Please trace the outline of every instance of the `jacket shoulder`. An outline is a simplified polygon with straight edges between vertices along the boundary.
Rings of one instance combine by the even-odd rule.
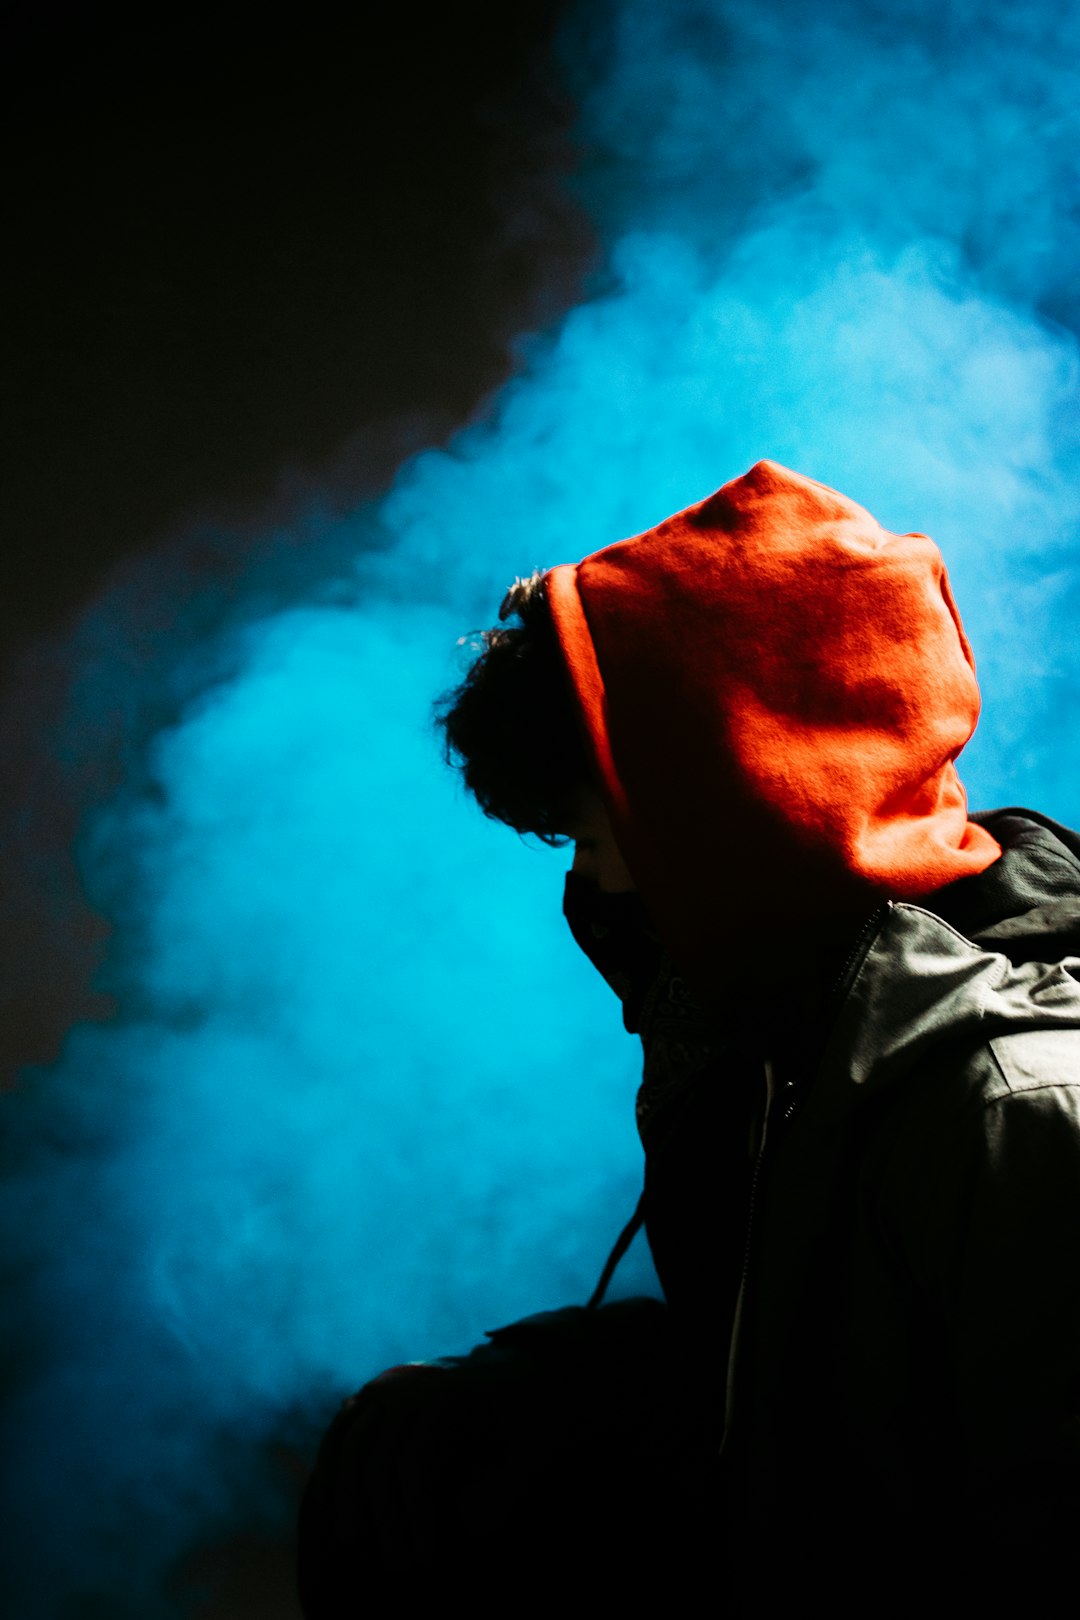
[[[987,1075],[984,1093],[987,1101],[998,1101],[1015,1094],[1062,1087],[1080,1092],[1080,1029],[1044,1028],[1013,1031],[993,1036],[987,1044],[993,1060],[993,1072]]]

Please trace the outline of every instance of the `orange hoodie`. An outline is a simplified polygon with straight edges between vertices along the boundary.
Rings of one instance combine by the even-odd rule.
[[[887,897],[913,899],[989,866],[1001,853],[995,839],[967,818],[966,798],[953,762],[974,730],[980,705],[972,654],[955,608],[940,552],[927,536],[888,534],[864,509],[826,486],[765,460],[711,496],[646,532],[547,574],[548,598],[617,840],[658,930],[686,972],[710,975],[725,966],[735,937],[743,962],[748,948],[863,917]]]

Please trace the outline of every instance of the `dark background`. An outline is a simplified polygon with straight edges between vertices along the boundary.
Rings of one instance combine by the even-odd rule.
[[[0,599],[0,867],[5,925],[0,953],[0,1064],[9,1078],[23,1064],[50,1060],[73,1021],[109,1012],[91,988],[107,927],[85,901],[72,852],[81,819],[126,768],[119,740],[83,749],[59,735],[73,685],[96,651],[78,644],[79,611],[118,573],[184,539],[170,587],[177,601],[201,591],[209,612],[223,613],[268,534],[317,490],[324,506],[347,508],[384,486],[406,453],[446,440],[512,372],[511,336],[547,323],[585,287],[594,244],[565,184],[575,159],[567,131],[573,110],[552,69],[550,45],[563,9],[553,0],[408,6],[368,3],[267,12],[239,4],[149,11],[140,22],[110,6],[52,4],[8,13],[6,36],[6,381]],[[301,535],[292,571],[306,581],[322,564],[304,556]],[[159,577],[147,613],[168,615]],[[289,590],[289,569],[276,561],[275,588]],[[155,713],[133,729],[145,733],[169,717]]]
[[[53,4],[8,18],[7,377],[11,392],[5,448],[3,630],[7,647],[56,624],[100,584],[111,564],[207,506],[250,517],[279,491],[283,468],[299,479],[331,477],[345,496],[393,464],[398,444],[350,458],[349,443],[367,426],[418,411],[439,424],[457,424],[507,373],[506,337],[551,315],[585,263],[585,230],[550,181],[571,160],[563,132],[568,110],[552,80],[544,52],[561,8],[552,0],[397,7],[369,2],[348,7],[258,13],[237,3],[149,15],[137,24],[108,7]]]

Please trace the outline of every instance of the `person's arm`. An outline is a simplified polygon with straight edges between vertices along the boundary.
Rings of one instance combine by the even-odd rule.
[[[1055,1590],[1055,1579],[1074,1576],[1080,1508],[1080,1031],[1028,1031],[992,1041],[983,1056],[993,1070],[987,1083],[939,1132],[931,1115],[920,1164],[910,1166],[903,1235],[909,1264],[943,1327],[941,1377],[950,1381],[966,1475],[949,1532],[957,1575],[998,1595],[1007,1588],[1024,1597]]]

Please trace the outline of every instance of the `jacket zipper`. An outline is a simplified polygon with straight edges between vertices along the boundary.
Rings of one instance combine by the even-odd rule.
[[[861,962],[867,951],[870,941],[882,925],[892,907],[892,902],[886,902],[867,918],[831,988],[828,1000],[830,1006],[835,1007],[843,998],[843,994],[853,978],[855,969]]]
[[[768,1138],[768,1127],[772,1104],[772,1066],[768,1059],[763,1064],[767,1102],[754,1164],[748,1201],[742,1265],[732,1324],[727,1361],[724,1425],[718,1455],[723,1458],[727,1449],[731,1432],[734,1401],[736,1363],[742,1316],[750,1266],[752,1236],[762,1169]]]
[[[754,1165],[748,1202],[742,1265],[727,1358],[724,1425],[718,1454],[722,1458],[728,1449],[733,1422],[736,1366],[751,1264],[754,1226],[767,1144],[775,1141],[777,1131],[791,1121],[805,1088],[789,1083],[791,1095],[778,1119],[770,1138],[769,1127],[775,1104],[772,1063],[765,1059],[763,1066],[768,1101]],[[891,903],[887,902],[867,918],[831,988],[828,1005],[835,1007],[841,1001],[855,971],[891,908]]]

